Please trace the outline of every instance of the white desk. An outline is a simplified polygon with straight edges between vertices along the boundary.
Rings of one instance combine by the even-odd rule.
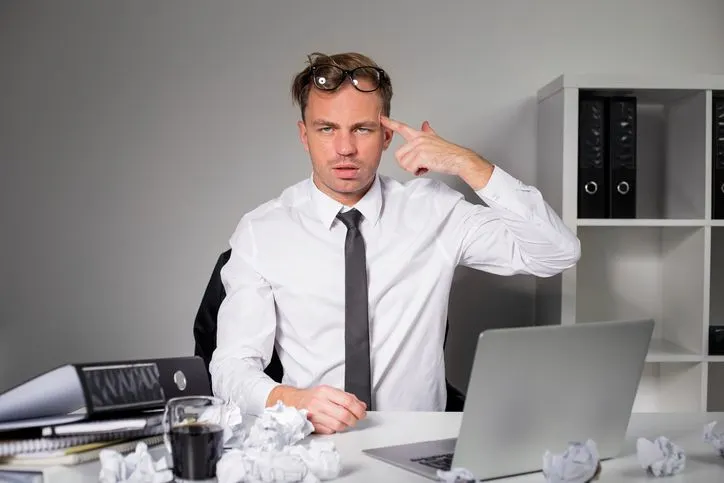
[[[657,480],[668,483],[692,482],[699,483],[724,482],[724,460],[702,438],[704,424],[716,419],[724,422],[724,413],[696,414],[633,414],[625,447],[620,458],[604,461],[599,482],[651,483]],[[332,436],[342,457],[343,471],[337,481],[348,482],[392,481],[399,483],[432,481],[372,458],[361,453],[364,448],[419,441],[434,438],[454,437],[458,431],[461,413],[370,413],[369,421],[359,430]],[[649,477],[637,462],[635,442],[641,436],[652,439],[664,435],[683,448],[687,457],[685,470],[675,477],[662,479]],[[544,482],[541,472],[521,476],[495,480],[501,483],[513,483]],[[541,462],[544,452],[546,448],[541,448]]]
[[[630,423],[625,449],[619,458],[603,461],[600,482],[650,483],[657,481],[668,483],[707,483],[724,481],[724,460],[707,444],[702,441],[702,432],[705,424],[716,419],[724,422],[724,413],[702,413],[698,414],[634,414]],[[330,436],[312,435],[311,438],[331,438],[335,443],[342,458],[342,472],[335,482],[360,482],[394,481],[398,483],[432,481],[364,455],[361,450],[366,448],[438,438],[455,437],[460,425],[461,413],[372,413],[353,431]],[[637,438],[641,436],[652,439],[662,435],[669,438],[684,449],[687,458],[685,471],[673,478],[657,479],[647,476],[637,461],[635,443]],[[56,468],[46,473],[45,483],[98,482],[99,462],[93,462],[76,467]],[[504,483],[544,482],[541,472],[494,481]],[[161,447],[156,447],[154,453],[163,451]],[[544,451],[548,448],[541,448],[541,461]]]

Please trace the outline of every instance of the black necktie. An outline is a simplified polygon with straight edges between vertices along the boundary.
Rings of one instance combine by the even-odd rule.
[[[345,314],[345,391],[355,394],[359,399],[367,404],[367,410],[372,410],[370,356],[369,337],[367,270],[364,239],[359,229],[361,214],[358,210],[353,209],[345,213],[338,212],[337,217],[347,226],[347,232],[345,244],[345,299],[346,303]]]

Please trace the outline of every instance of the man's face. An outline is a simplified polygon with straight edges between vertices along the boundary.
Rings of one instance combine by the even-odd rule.
[[[392,131],[381,126],[379,118],[381,111],[382,101],[378,92],[361,92],[346,82],[334,92],[324,92],[312,87],[309,92],[305,120],[298,123],[301,140],[310,156],[313,167],[313,179],[319,189],[334,199],[344,204],[351,205],[357,202],[371,186],[381,158],[382,151],[388,147],[392,138]]]

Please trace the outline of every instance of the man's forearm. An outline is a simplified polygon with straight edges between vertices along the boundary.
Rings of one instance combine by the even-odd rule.
[[[464,157],[465,161],[461,163],[461,168],[459,173],[459,177],[474,190],[477,191],[483,189],[487,184],[495,168],[493,164],[472,152],[470,152],[469,156]]]

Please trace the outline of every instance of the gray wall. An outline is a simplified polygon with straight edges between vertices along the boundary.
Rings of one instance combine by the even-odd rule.
[[[572,0],[286,2],[114,1],[3,1],[0,8],[0,390],[60,363],[188,354],[193,350],[191,324],[214,262],[241,215],[309,174],[310,164],[296,136],[297,111],[290,102],[289,83],[309,52],[357,50],[370,54],[390,72],[394,84],[393,117],[418,126],[426,118],[441,135],[477,150],[526,182],[535,183],[535,89],[563,71],[654,70],[724,72],[724,3],[720,0],[612,0],[595,2]],[[525,277],[500,278],[461,269],[453,289],[448,357],[450,379],[465,386],[477,332],[486,327],[533,324],[533,282]],[[384,158],[382,172],[405,179],[391,154],[399,144],[398,139]],[[443,179],[464,190],[455,179]]]

